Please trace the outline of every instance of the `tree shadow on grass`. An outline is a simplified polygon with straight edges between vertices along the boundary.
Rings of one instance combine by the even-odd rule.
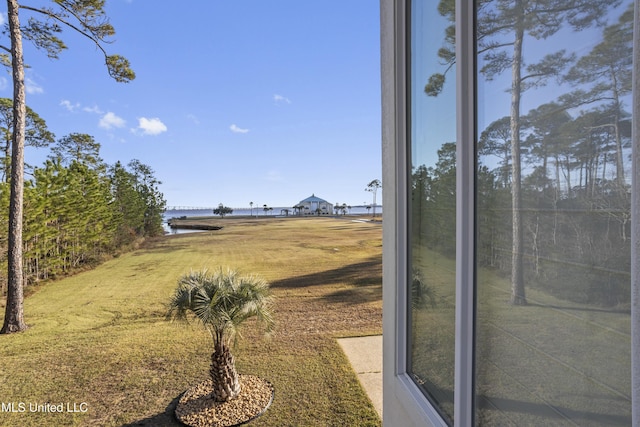
[[[365,284],[356,284],[356,287],[348,289],[338,290],[326,295],[321,298],[327,302],[334,303],[342,303],[354,305],[373,302],[382,300],[382,286],[378,279],[378,282],[368,282]]]
[[[178,245],[174,243],[175,244],[169,244],[169,242],[152,242],[150,243],[145,243],[141,245],[138,251],[133,252],[133,256],[139,256],[143,255],[147,252],[160,253],[172,253],[181,250],[187,249],[191,246],[188,244],[182,244]]]
[[[182,394],[173,399],[165,409],[165,411],[149,417],[130,423],[122,425],[122,427],[148,426],[151,427],[174,427],[185,426],[175,418],[174,412],[177,406],[179,400]]]
[[[271,288],[301,288],[328,285],[341,283],[358,285],[365,283],[377,284],[381,283],[382,266],[381,265],[381,257],[376,256],[368,259],[362,262],[352,264],[329,270],[277,280],[270,283]]]
[[[381,257],[373,256],[364,261],[329,270],[292,277],[274,281],[269,285],[273,288],[304,288],[325,286],[339,284],[347,286],[347,287],[323,294],[320,298],[330,303],[343,303],[352,305],[382,300],[382,276]]]

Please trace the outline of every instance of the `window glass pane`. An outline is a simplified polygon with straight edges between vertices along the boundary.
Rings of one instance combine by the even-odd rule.
[[[478,102],[477,239],[476,416],[479,425],[554,425],[607,426],[631,424],[630,297],[630,170],[632,1],[593,0],[557,1],[477,1]]]
[[[411,5],[410,130],[410,153],[409,236],[408,319],[409,327],[408,370],[425,394],[440,410],[444,418],[451,420],[453,416],[455,297],[455,199],[456,195],[455,146],[455,84],[452,51],[454,47],[445,37],[447,28],[452,25],[453,10],[441,15],[438,11],[439,0],[413,1]]]

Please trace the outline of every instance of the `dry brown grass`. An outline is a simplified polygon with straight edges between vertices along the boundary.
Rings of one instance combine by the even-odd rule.
[[[251,424],[259,426],[307,426],[380,425],[380,421],[334,338],[381,333],[381,224],[329,218],[235,219],[214,220],[225,226],[222,230],[169,236],[146,243],[141,249],[108,262],[95,269],[45,286],[26,300],[26,319],[31,328],[25,333],[0,337],[0,394],[4,403],[87,403],[88,412],[59,414],[35,412],[16,413],[0,412],[0,425],[179,425],[170,414],[178,394],[205,377],[211,348],[210,340],[200,328],[180,326],[164,321],[165,305],[180,276],[191,269],[229,267],[262,276],[272,284],[276,305],[277,330],[265,340],[248,325],[234,353],[239,372],[267,378],[276,388],[275,400],[267,413]]]

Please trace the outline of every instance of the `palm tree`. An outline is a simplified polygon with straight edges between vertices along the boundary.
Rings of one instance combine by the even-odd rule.
[[[375,217],[376,213],[376,198],[377,190],[382,187],[382,183],[379,179],[375,179],[370,182],[365,190],[373,193],[373,204],[372,202],[373,210],[373,217]]]
[[[220,269],[211,274],[205,269],[201,271],[193,271],[181,277],[178,281],[178,285],[168,307],[167,319],[186,321],[197,319],[211,335],[215,349],[211,357],[210,373],[213,389],[211,396],[216,402],[224,402],[232,399],[240,393],[241,387],[234,360],[229,348],[232,340],[238,337],[238,327],[247,319],[255,317],[263,323],[267,332],[271,330],[273,323],[270,290],[267,282],[254,276],[240,276],[237,271]]]

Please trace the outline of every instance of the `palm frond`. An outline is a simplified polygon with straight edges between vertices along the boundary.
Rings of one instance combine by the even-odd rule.
[[[219,340],[230,341],[239,335],[239,327],[248,319],[254,317],[265,326],[265,331],[270,333],[274,324],[273,317],[272,298],[270,294],[269,284],[264,280],[255,276],[242,276],[235,270],[219,268],[212,273],[205,269],[198,271],[192,271],[179,279],[177,288],[168,305],[167,319],[188,321],[190,316],[196,319],[206,328],[210,331],[215,344]]]
[[[193,301],[194,293],[196,289],[193,285],[186,281],[181,280],[168,304],[168,308],[166,316],[167,320],[188,321],[188,315],[193,305]]]

